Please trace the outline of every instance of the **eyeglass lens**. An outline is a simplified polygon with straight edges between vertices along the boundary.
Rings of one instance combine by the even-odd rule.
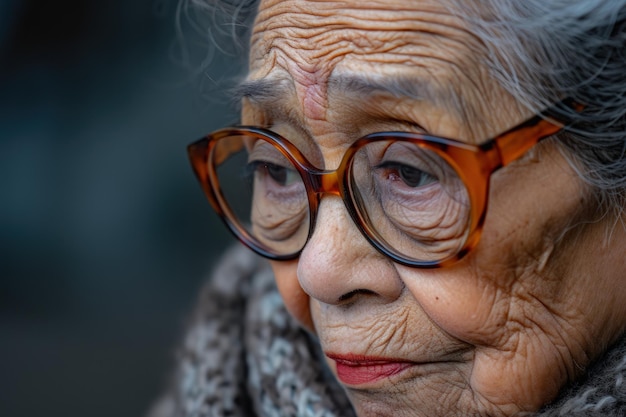
[[[471,207],[468,191],[459,175],[439,150],[430,148],[419,141],[387,138],[368,142],[356,151],[349,163],[348,202],[358,214],[357,222],[364,233],[395,255],[410,261],[427,262],[444,260],[455,255],[465,244],[469,230]],[[305,246],[308,237],[311,216],[305,183],[300,172],[278,147],[269,140],[238,135],[225,137],[218,140],[208,162],[213,167],[220,190],[218,200],[230,220],[246,233],[251,240],[248,244],[275,255],[288,255],[297,253]]]

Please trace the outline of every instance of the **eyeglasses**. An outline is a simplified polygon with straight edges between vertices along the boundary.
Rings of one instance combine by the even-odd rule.
[[[557,109],[564,106],[580,110],[572,100],[564,100],[515,127],[479,145],[473,145],[450,139],[409,132],[384,132],[370,134],[355,141],[346,151],[338,168],[331,171],[315,167],[296,146],[278,134],[264,128],[243,126],[218,130],[187,147],[192,166],[213,208],[238,239],[258,254],[273,260],[287,260],[297,258],[314,231],[320,202],[325,193],[340,196],[353,221],[366,239],[379,251],[397,263],[413,267],[430,268],[448,266],[462,258],[478,243],[486,213],[490,177],[493,172],[519,158],[541,140],[559,132],[569,123]]]

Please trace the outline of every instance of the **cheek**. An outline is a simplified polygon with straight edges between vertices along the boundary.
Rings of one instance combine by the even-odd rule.
[[[293,261],[271,262],[270,263],[274,273],[277,286],[286,307],[289,312],[303,327],[314,333],[314,327],[310,311],[310,297],[302,290],[297,277],[297,270],[298,260]]]
[[[498,339],[506,321],[507,299],[503,292],[483,276],[482,280],[468,268],[459,268],[455,267],[454,270],[445,270],[437,271],[431,274],[417,274],[413,271],[407,270],[401,272],[407,288],[428,317],[432,321],[446,333],[455,338],[473,345],[491,345]]]

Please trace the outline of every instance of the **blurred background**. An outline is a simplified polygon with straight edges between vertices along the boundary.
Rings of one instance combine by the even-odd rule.
[[[230,56],[207,56],[207,38],[183,25],[184,49],[178,39],[176,22],[177,0],[40,1],[28,0],[0,0],[0,416],[110,416],[143,416],[165,386],[174,361],[174,353],[201,284],[225,246],[232,241],[210,209],[188,165],[185,149],[187,144],[214,129],[237,119],[220,89],[223,79],[241,71],[243,60]],[[200,72],[201,63],[210,61],[212,66]]]

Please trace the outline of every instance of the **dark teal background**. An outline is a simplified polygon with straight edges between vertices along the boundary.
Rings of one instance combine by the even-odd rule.
[[[185,145],[212,130],[236,119],[221,87],[224,77],[240,72],[242,60],[215,55],[208,71],[192,74],[206,57],[208,40],[184,26],[185,42],[192,52],[188,68],[180,65],[181,49],[175,34],[176,1],[156,0],[60,1],[0,0],[0,416],[129,417],[143,415],[166,383],[174,353],[200,285],[221,250],[233,241],[212,213],[187,164]]]

